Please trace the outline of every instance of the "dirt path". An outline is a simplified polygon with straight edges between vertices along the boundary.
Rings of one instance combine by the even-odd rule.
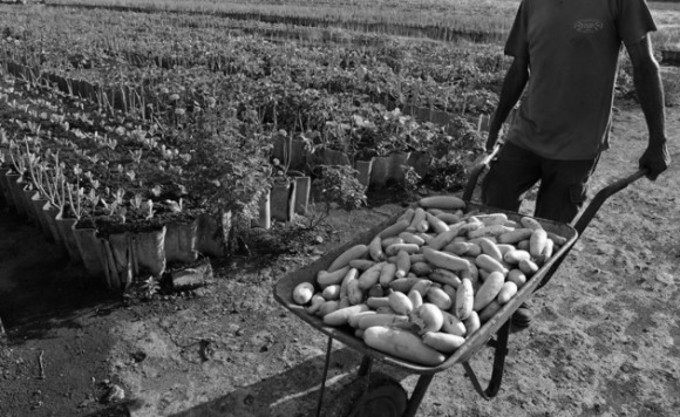
[[[192,296],[125,306],[121,299],[96,293],[34,228],[3,212],[0,216],[0,308],[9,341],[0,350],[0,416],[182,416],[307,416],[315,409],[326,340],[318,332],[280,307],[272,297],[271,287],[286,273],[312,261],[326,248],[345,242],[359,230],[377,223],[400,208],[396,205],[378,209],[336,214],[332,219],[337,233],[309,253],[283,257],[256,270],[233,272],[228,268],[219,269],[214,284]],[[549,285],[533,297],[537,316],[530,330],[512,336],[504,383],[498,398],[487,402],[478,397],[460,367],[437,374],[422,404],[419,416],[675,416],[680,408],[680,295],[677,266],[680,262],[680,164],[680,108],[668,109],[668,128],[675,165],[656,182],[641,180],[607,202]],[[646,128],[637,106],[616,114],[611,149],[602,159],[594,180],[596,188],[634,170],[645,143]],[[338,344],[331,361],[329,398],[352,375],[361,358],[354,352]],[[482,376],[488,375],[490,351],[482,351],[471,363]],[[124,389],[125,400],[112,405],[99,401],[114,386]],[[410,391],[417,378],[383,367]]]

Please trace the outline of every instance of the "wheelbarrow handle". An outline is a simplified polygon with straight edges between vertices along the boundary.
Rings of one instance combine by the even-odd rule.
[[[605,187],[598,192],[588,205],[572,223],[572,225],[579,235],[583,232],[604,202],[610,197],[647,174],[647,170],[641,169],[634,173],[618,180]],[[470,175],[462,196],[463,200],[470,202],[480,175],[486,170],[501,148],[502,143],[497,143],[492,150],[481,157],[470,171]]]
[[[571,223],[580,236],[588,225],[604,202],[610,197],[647,174],[647,170],[643,169],[640,169],[634,173],[615,181],[612,183],[602,188],[593,198],[585,209]]]
[[[615,181],[601,189],[593,198],[585,209],[581,211],[579,215],[572,221],[571,225],[577,232],[577,239],[573,240],[568,250],[574,245],[602,205],[612,195],[625,188],[632,183],[647,175],[647,170],[641,169],[632,174]],[[552,265],[542,281],[537,287],[535,291],[541,288],[547,284],[556,270],[557,270],[567,256],[563,256]]]
[[[501,144],[497,143],[492,150],[485,154],[477,161],[475,165],[471,170],[470,175],[466,184],[463,195],[463,200],[470,202],[480,175],[488,168],[490,163],[497,154],[501,148]]]

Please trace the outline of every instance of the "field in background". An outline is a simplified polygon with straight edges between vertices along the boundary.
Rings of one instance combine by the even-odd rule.
[[[496,41],[502,39],[509,28],[517,6],[517,0],[481,1],[466,0],[453,2],[437,0],[411,1],[401,2],[391,0],[387,1],[311,1],[307,0],[279,1],[256,1],[241,2],[198,0],[181,1],[176,0],[54,0],[48,4],[79,5],[86,7],[104,6],[137,10],[172,11],[187,13],[209,13],[237,19],[259,20],[264,22],[308,26],[327,26],[397,35],[422,36],[437,39],[450,40],[455,37],[465,36],[477,41]]]
[[[215,0],[47,0],[50,5],[93,7],[107,7],[140,11],[170,11],[182,13],[204,13],[220,15],[236,19],[259,20],[265,22],[309,26],[335,27],[396,35],[417,36],[448,40],[464,37],[475,41],[502,42],[510,27],[520,0],[463,0],[459,1],[441,0],[404,1],[386,0],[371,1],[367,0],[284,0],[278,1],[257,0],[236,2]],[[680,2],[649,2],[660,30],[652,36],[657,47],[680,46],[680,26],[677,15],[680,10]]]

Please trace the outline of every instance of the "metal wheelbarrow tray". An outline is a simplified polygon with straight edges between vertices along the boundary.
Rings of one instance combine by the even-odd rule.
[[[367,346],[362,339],[354,336],[354,330],[349,327],[334,327],[324,324],[321,318],[307,312],[304,307],[296,304],[292,298],[293,289],[302,282],[314,283],[318,272],[327,268],[335,258],[347,249],[357,244],[368,244],[372,238],[382,230],[396,221],[398,214],[369,230],[361,232],[350,242],[330,252],[311,264],[285,276],[275,285],[274,296],[283,306],[321,332],[329,336],[327,348],[326,359],[316,416],[320,415],[332,344],[334,339],[363,354],[364,358],[358,372],[360,377],[368,375],[373,360],[378,360],[387,364],[421,375],[406,405],[405,410],[399,409],[398,414],[384,414],[408,417],[414,416],[435,373],[446,369],[456,364],[463,365],[468,376],[477,392],[487,400],[497,394],[500,388],[510,331],[510,318],[523,302],[527,301],[535,291],[547,283],[557,269],[597,211],[607,198],[644,175],[644,171],[639,171],[629,176],[617,181],[602,189],[573,223],[573,226],[543,219],[537,219],[545,230],[559,236],[563,237],[566,241],[540,269],[529,278],[514,297],[467,339],[461,347],[447,357],[443,363],[435,366],[425,366],[395,357]],[[483,388],[468,361],[483,348],[488,346],[495,349],[492,374],[487,387]],[[516,221],[525,216],[518,213],[504,211],[469,202],[472,188],[469,183],[464,195],[466,202],[465,212],[476,211],[483,213],[505,212],[509,218]],[[481,172],[473,171],[471,181],[475,182]],[[362,415],[355,410],[351,415]]]

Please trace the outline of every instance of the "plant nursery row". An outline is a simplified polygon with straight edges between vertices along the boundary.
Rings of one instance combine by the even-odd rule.
[[[201,256],[226,256],[232,251],[231,243],[246,227],[269,227],[272,221],[287,221],[306,214],[310,196],[320,196],[350,209],[365,202],[365,194],[376,187],[414,185],[452,191],[462,186],[468,165],[483,152],[476,121],[494,107],[505,64],[495,45],[473,46],[346,33],[339,42],[311,35],[308,27],[297,41],[274,25],[200,15],[119,12],[109,10],[35,6],[24,9],[0,6],[0,59],[2,75],[0,94],[0,189],[7,204],[39,227],[75,261],[112,288],[124,288],[136,280],[160,276],[172,265],[195,262]]]

